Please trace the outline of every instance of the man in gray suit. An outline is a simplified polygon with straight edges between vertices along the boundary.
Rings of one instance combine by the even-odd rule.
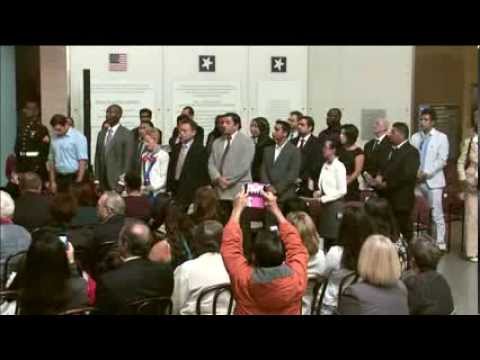
[[[290,124],[281,120],[276,121],[272,136],[276,144],[265,148],[261,170],[261,181],[270,186],[267,190],[272,192],[277,196],[279,203],[282,204],[291,199],[296,197],[296,186],[295,182],[299,175],[301,164],[301,153],[299,149],[288,140],[291,129]]]
[[[95,183],[100,186],[100,191],[114,190],[121,176],[128,172],[132,157],[134,148],[134,139],[131,131],[119,124],[120,119],[122,115],[122,108],[115,104],[108,107],[106,111],[106,121],[110,124],[108,128],[102,128],[98,135],[97,140],[95,158]]]
[[[251,165],[254,156],[255,146],[251,138],[241,132],[241,120],[238,114],[234,113],[226,113],[221,122],[223,130],[223,135],[214,141],[209,159],[208,168],[210,177],[220,199],[227,216],[230,214],[232,207],[232,201],[244,184],[252,181],[251,174]]]

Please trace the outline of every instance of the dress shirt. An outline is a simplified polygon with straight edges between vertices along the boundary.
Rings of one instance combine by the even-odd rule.
[[[420,133],[421,140],[420,147],[420,156],[421,154],[420,161],[420,168],[423,172],[424,171],[425,163],[425,161],[427,154],[429,143],[432,137],[432,131],[431,131],[427,134],[425,134],[422,130]]]
[[[238,133],[238,130],[236,131],[231,135],[230,146],[231,146],[235,138]],[[228,141],[225,141],[224,146],[224,151],[228,143]],[[226,135],[224,135],[225,137],[226,139]]]
[[[301,148],[302,140],[303,138],[303,146],[305,146],[309,139],[311,135],[312,134],[310,134],[306,135],[306,136],[302,138],[303,137],[300,137],[298,142],[297,144],[297,148]]]
[[[49,158],[54,164],[56,171],[61,174],[68,174],[75,173],[79,168],[79,161],[84,160],[88,160],[88,149],[86,137],[76,129],[70,128],[64,136],[54,136],[51,143]]]
[[[286,138],[282,145],[280,145],[276,144],[275,147],[274,159],[274,163],[275,163],[282,150],[288,141]]]
[[[117,130],[120,125],[120,123],[117,123],[116,125],[112,127],[107,129],[107,133],[106,133],[104,145],[106,145],[107,144],[108,134],[111,129],[112,133],[110,142],[114,137]]]
[[[321,194],[320,200],[322,203],[326,203],[338,200],[345,196],[347,192],[347,180],[346,169],[343,163],[338,160],[336,157],[331,163],[326,162],[323,166],[320,175],[318,183],[318,188],[320,189],[322,196]]]

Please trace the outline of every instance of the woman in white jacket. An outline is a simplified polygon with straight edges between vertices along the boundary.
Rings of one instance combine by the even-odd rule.
[[[167,175],[169,160],[169,156],[166,151],[162,150],[158,142],[160,135],[157,129],[153,128],[145,129],[144,140],[146,148],[145,152],[142,155],[142,166],[141,170],[142,186],[142,192],[153,200],[158,194],[166,192]]]

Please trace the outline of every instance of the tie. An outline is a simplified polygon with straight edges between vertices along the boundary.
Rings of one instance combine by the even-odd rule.
[[[231,141],[231,135],[227,135],[227,144],[223,153],[222,156],[220,164],[220,173],[223,177],[223,170],[224,164],[226,157],[227,153],[229,152]]]
[[[105,146],[109,146],[108,145],[112,139],[113,135],[113,129],[110,128],[108,131],[107,137],[106,140]]]
[[[393,159],[391,158],[393,158],[395,154],[398,149],[399,148],[393,147],[392,150],[389,155],[389,161]]]
[[[177,163],[175,175],[175,180],[177,180],[178,181],[181,175],[183,167],[187,153],[187,146],[183,144],[177,161]]]
[[[300,149],[303,149],[305,141],[305,139],[303,138],[301,138],[300,145]]]
[[[374,145],[373,143],[372,153],[374,151],[379,144],[380,143],[379,140],[375,140]]]

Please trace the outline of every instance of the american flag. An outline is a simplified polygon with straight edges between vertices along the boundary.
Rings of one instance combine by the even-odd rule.
[[[127,54],[120,54],[117,53],[113,54],[109,54],[109,71],[127,71]]]

